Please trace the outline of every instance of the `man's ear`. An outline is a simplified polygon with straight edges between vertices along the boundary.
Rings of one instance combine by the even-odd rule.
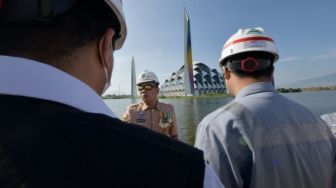
[[[224,79],[229,79],[231,76],[231,72],[227,67],[223,67],[223,73]]]
[[[100,57],[102,61],[102,63],[104,63],[106,64],[101,66],[106,66],[108,70],[113,66],[113,50],[114,50],[112,46],[112,39],[115,33],[113,29],[112,28],[108,28],[102,37],[100,41],[99,47],[100,49]]]
[[[157,96],[160,92],[160,90],[159,85],[157,88],[155,88],[156,91],[155,92]]]

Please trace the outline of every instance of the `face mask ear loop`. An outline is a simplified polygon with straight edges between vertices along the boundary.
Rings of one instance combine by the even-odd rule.
[[[110,82],[107,70],[107,67],[103,58],[102,50],[103,38],[101,38],[99,45],[99,50],[100,58],[103,64],[106,78],[106,83],[109,83]]]

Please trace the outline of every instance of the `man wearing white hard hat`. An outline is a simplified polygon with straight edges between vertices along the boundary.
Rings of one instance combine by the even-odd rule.
[[[146,70],[139,75],[137,82],[137,87],[143,101],[139,103],[128,106],[126,111],[123,116],[123,119],[125,122],[132,123],[143,126],[165,135],[177,140],[178,138],[176,123],[176,117],[173,105],[163,103],[158,101],[159,87],[159,82],[158,78],[155,73]]]
[[[101,95],[109,86],[114,62],[113,53],[122,47],[125,40],[127,29],[121,0],[0,0],[0,139],[0,188],[92,188],[113,187],[117,188],[152,187],[199,187],[211,187],[216,180],[204,163],[202,152],[194,148],[138,126],[130,126],[117,118],[102,100]]]
[[[241,188],[245,187],[254,188],[326,188],[335,187],[335,139],[327,125],[306,108],[286,98],[275,91],[273,83],[273,65],[278,59],[278,52],[273,39],[267,35],[261,27],[251,29],[239,29],[224,45],[220,60],[220,65],[223,71],[228,93],[235,97],[233,101],[206,116],[199,125],[197,132],[195,146],[203,150],[206,160],[220,178],[226,188]]]

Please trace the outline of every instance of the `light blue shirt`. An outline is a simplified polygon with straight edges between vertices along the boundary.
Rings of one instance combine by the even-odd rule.
[[[206,116],[199,125],[197,132],[195,146],[204,151],[205,158],[226,187],[275,188],[328,188],[334,185],[333,176],[335,173],[335,139],[327,125],[319,118],[315,116],[306,108],[301,105],[294,102],[275,92],[273,85],[269,83],[262,82],[247,86],[240,91],[233,101]]]

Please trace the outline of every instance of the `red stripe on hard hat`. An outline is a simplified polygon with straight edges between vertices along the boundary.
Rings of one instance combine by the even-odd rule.
[[[243,42],[250,41],[257,41],[262,40],[267,41],[274,42],[271,38],[265,37],[246,37],[248,38],[243,38],[233,41],[223,47],[226,48],[231,45]]]

